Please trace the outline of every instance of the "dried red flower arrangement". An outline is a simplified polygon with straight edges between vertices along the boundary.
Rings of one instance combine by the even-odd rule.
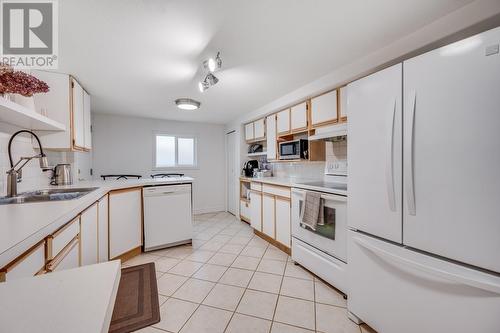
[[[22,95],[26,97],[30,97],[34,94],[41,93],[47,93],[49,90],[49,86],[44,82],[40,80],[33,76],[21,71],[14,71],[12,67],[0,64],[0,94],[4,94],[9,93]]]

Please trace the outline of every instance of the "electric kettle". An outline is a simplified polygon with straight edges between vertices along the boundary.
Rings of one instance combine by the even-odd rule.
[[[51,185],[71,185],[73,182],[71,171],[71,165],[69,164],[58,164],[54,167],[53,171],[53,175],[52,178]]]

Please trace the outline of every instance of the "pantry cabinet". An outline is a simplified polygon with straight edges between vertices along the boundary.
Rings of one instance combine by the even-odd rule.
[[[337,90],[334,90],[318,96],[311,99],[311,109],[310,113],[311,121],[311,125],[313,128],[332,124],[338,122],[337,105]]]
[[[85,210],[81,215],[80,220],[80,243],[81,261],[81,265],[87,265],[94,264],[98,262],[98,204],[96,203],[90,207]]]
[[[267,117],[266,120],[266,133],[267,159],[270,160],[275,160],[277,157],[277,143],[276,138],[277,140],[276,131],[276,115],[274,114],[272,115]]]
[[[137,249],[142,246],[142,188],[130,188],[128,189],[114,190],[109,193],[109,257],[113,259]]]
[[[290,117],[291,131],[293,132],[302,131],[307,129],[307,102],[304,102],[292,107],[290,110]]]
[[[100,199],[99,198],[98,205],[98,262],[104,262],[108,261],[109,257],[108,250],[108,195],[106,195]]]
[[[49,72],[38,70],[33,70],[32,75],[47,83],[50,88],[48,93],[34,95],[34,100],[36,111],[41,114],[45,115],[51,119],[60,122],[66,126],[66,130],[59,132],[40,132],[40,138],[44,149],[68,151],[88,151],[91,147],[91,117],[90,96],[76,79],[67,74]]]
[[[286,134],[290,133],[290,109],[286,109],[277,113],[276,118],[277,116],[277,134],[280,135]]]

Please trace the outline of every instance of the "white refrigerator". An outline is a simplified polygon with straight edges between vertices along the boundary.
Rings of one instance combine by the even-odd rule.
[[[500,56],[499,51],[500,27],[415,57],[357,81],[348,85],[348,222],[349,228],[348,267],[350,283],[348,309],[381,333],[462,332],[489,333],[500,332]]]

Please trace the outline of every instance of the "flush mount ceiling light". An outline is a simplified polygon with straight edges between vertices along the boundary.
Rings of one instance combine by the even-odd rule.
[[[183,110],[195,110],[199,108],[201,104],[201,103],[195,100],[188,98],[180,98],[176,100],[175,101],[175,105],[176,103],[177,107]]]
[[[212,86],[218,83],[219,81],[219,79],[211,73],[210,73],[206,75],[204,80],[199,82],[198,85],[200,92],[203,92]]]

